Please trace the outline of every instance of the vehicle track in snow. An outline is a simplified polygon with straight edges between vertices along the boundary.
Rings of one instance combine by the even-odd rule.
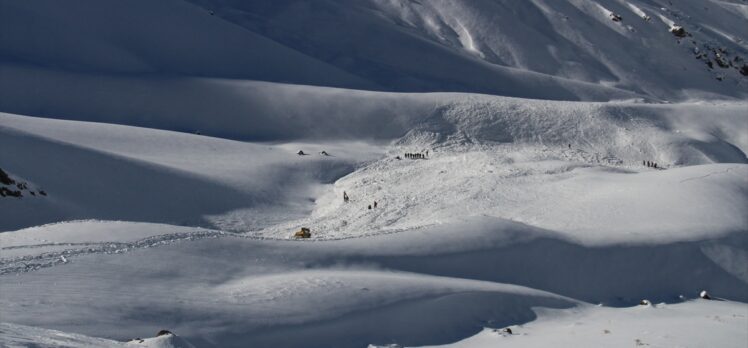
[[[77,256],[95,254],[120,254],[135,250],[161,246],[183,241],[189,241],[212,238],[217,238],[233,234],[220,231],[199,231],[197,232],[165,234],[146,238],[131,242],[108,242],[76,243],[48,243],[44,244],[12,246],[1,248],[0,250],[9,250],[27,248],[40,248],[54,246],[62,246],[79,247],[51,252],[46,252],[36,255],[31,255],[7,258],[0,258],[0,275],[24,273],[63,264],[69,262],[68,258]]]

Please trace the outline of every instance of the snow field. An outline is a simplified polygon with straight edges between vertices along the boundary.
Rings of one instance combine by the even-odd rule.
[[[613,309],[602,307],[589,307],[581,309],[561,310],[541,310],[537,321],[523,325],[511,326],[514,334],[508,335],[492,329],[487,329],[472,337],[452,344],[437,346],[445,348],[469,347],[473,348],[494,347],[498,345],[510,347],[546,347],[550,344],[560,347],[597,346],[613,346],[617,347],[638,346],[666,347],[670,346],[689,347],[696,347],[718,345],[722,347],[743,347],[748,337],[748,332],[744,329],[748,323],[748,308],[744,303],[726,302],[712,302],[696,300],[672,305],[641,306],[623,309]]]

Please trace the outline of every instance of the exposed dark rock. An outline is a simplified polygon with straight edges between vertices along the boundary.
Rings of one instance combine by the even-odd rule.
[[[6,187],[0,187],[0,195],[3,197],[14,197],[21,198],[22,194],[20,190],[13,190],[9,189]]]
[[[15,181],[5,172],[0,168],[0,184],[9,185],[15,184]]]

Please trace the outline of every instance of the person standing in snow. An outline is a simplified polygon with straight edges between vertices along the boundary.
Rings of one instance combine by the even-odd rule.
[[[345,190],[343,193],[343,197],[344,203],[348,203],[349,201],[349,197],[346,192]]]
[[[371,210],[372,208],[372,206],[370,205],[368,205],[368,209]]]
[[[376,201],[374,201],[373,206],[375,208],[377,208],[377,204],[378,205]]]

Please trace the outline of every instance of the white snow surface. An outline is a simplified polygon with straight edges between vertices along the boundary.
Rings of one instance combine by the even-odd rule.
[[[150,338],[140,339],[134,339],[125,343],[117,341],[98,338],[77,334],[68,333],[59,331],[6,323],[0,323],[0,337],[5,347],[12,348],[18,348],[31,346],[41,348],[73,347],[110,348],[124,347],[157,348],[194,348],[193,345],[184,339],[173,334],[168,334]]]
[[[437,346],[445,348],[468,347],[472,348],[495,347],[499,345],[503,347],[548,347],[550,336],[554,347],[607,346],[619,347],[636,346],[667,347],[704,347],[717,345],[721,347],[744,347],[748,337],[748,331],[744,330],[748,323],[748,307],[743,303],[691,301],[686,303],[643,306],[621,309],[613,309],[601,307],[588,307],[581,309],[542,311],[538,320],[529,324],[508,327],[512,330],[511,336],[496,329],[485,329],[480,333],[470,338],[452,344]],[[730,337],[735,339],[726,341],[725,337]]]
[[[22,198],[0,196],[0,347],[354,347],[621,346],[744,347],[748,337],[748,89],[739,70],[748,58],[748,6],[737,0],[542,0],[520,1],[311,0],[65,1],[0,1],[0,168],[18,183],[0,187],[21,192]],[[312,237],[298,240],[292,234],[306,226]],[[688,34],[680,39],[668,30],[681,25]],[[696,299],[705,289],[715,300]],[[162,328],[178,334],[153,337]]]

